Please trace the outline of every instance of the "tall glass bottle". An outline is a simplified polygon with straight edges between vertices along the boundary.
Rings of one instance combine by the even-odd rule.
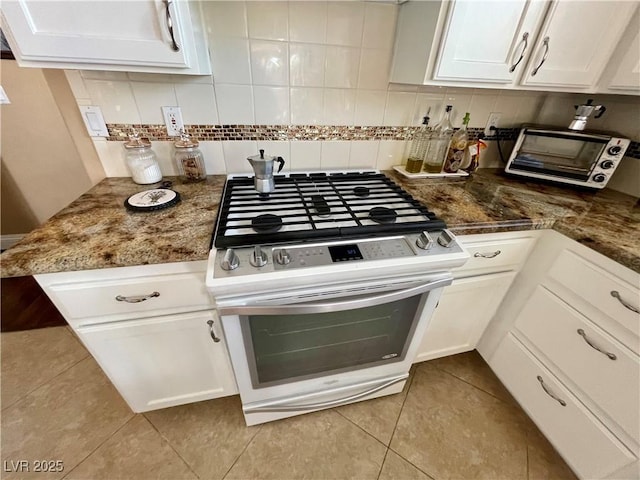
[[[428,173],[440,173],[442,169],[453,131],[450,119],[452,105],[447,105],[441,121],[434,127],[433,132],[425,158],[425,164],[424,171]]]
[[[466,111],[462,127],[452,135],[451,141],[443,167],[444,172],[449,173],[455,173],[460,169],[464,156],[464,152],[468,142],[468,133],[467,129],[470,117],[468,112]]]
[[[429,115],[424,115],[422,125],[416,132],[408,150],[406,166],[406,171],[409,173],[418,173],[421,171],[426,152],[431,134],[431,129],[428,125],[429,119]]]

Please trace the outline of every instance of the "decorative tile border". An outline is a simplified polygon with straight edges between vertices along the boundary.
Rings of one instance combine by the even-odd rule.
[[[394,140],[403,141],[412,139],[416,132],[421,127],[415,126],[345,126],[323,125],[186,125],[187,131],[195,139],[199,141],[240,141],[244,140],[263,141],[323,141],[332,140],[337,141]],[[108,141],[123,141],[127,139],[130,132],[134,129],[143,137],[147,137],[152,141],[174,141],[177,137],[168,137],[165,125],[139,124],[106,124],[109,134]],[[520,128],[501,128],[496,136],[484,139],[489,141],[498,140],[515,140],[519,134]],[[632,141],[625,156],[640,159],[640,142]],[[469,128],[470,139],[475,140],[484,132],[484,128]]]

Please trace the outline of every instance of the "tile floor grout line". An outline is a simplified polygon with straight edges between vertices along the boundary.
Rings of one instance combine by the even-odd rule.
[[[232,464],[222,477],[221,480],[224,480],[238,461],[239,459],[244,453],[248,448],[255,438],[260,432],[262,429],[263,425],[259,425],[257,431],[245,446],[242,451],[235,459]]]
[[[509,402],[482,388],[461,377],[458,376],[446,370],[434,365],[435,368],[473,387],[489,395],[503,403],[508,404]]]
[[[339,415],[343,418],[351,423],[359,429],[375,440],[386,448],[388,448],[388,445],[383,442],[379,439],[352,420],[340,412],[331,408],[332,409],[327,409],[327,411],[333,411]],[[336,408],[340,408],[338,407],[333,407]]]
[[[191,466],[180,454],[174,447],[170,441],[155,425],[146,415],[146,412],[141,412],[140,414],[151,426],[169,446],[183,462],[187,467],[195,476],[196,478],[200,479],[201,477],[195,471]]]
[[[91,356],[87,351],[87,355],[71,365],[49,379],[43,383],[35,387],[17,399],[12,403],[6,406],[3,405],[1,409],[2,412],[13,407],[23,400],[31,394],[42,388],[52,382],[61,375],[77,365]]]
[[[133,415],[119,427],[110,435],[108,436],[101,442],[88,454],[60,479],[63,480],[69,475],[93,454],[101,447],[110,439],[114,436],[135,418],[137,414],[133,412]]]
[[[389,450],[397,455],[429,478],[429,480],[436,480],[436,477],[428,473],[421,468],[416,465],[412,462],[401,455],[401,454],[390,447],[389,446]]]

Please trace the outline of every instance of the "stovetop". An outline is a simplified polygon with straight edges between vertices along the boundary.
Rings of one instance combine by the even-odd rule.
[[[444,222],[383,174],[376,172],[340,172],[336,173],[295,173],[275,177],[275,191],[267,195],[259,194],[254,188],[253,177],[232,177],[227,180],[212,241],[212,247],[221,248],[239,247],[266,244],[290,243],[334,239],[367,238],[394,234],[441,230],[447,227]]]

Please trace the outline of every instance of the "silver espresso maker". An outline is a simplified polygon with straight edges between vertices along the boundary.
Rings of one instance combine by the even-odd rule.
[[[254,185],[256,190],[261,193],[269,193],[275,190],[274,171],[274,163],[279,162],[279,167],[276,173],[279,173],[282,169],[285,163],[284,159],[281,157],[264,156],[264,149],[259,149],[259,155],[250,156],[247,159],[253,167],[255,173],[254,180]]]
[[[595,112],[598,113],[592,118],[599,118],[603,115],[606,110],[606,107],[599,105],[592,105],[593,100],[589,98],[586,104],[579,105],[575,105],[576,112],[574,119],[569,126],[569,129],[578,131],[580,130],[584,130],[586,126],[588,118]]]

